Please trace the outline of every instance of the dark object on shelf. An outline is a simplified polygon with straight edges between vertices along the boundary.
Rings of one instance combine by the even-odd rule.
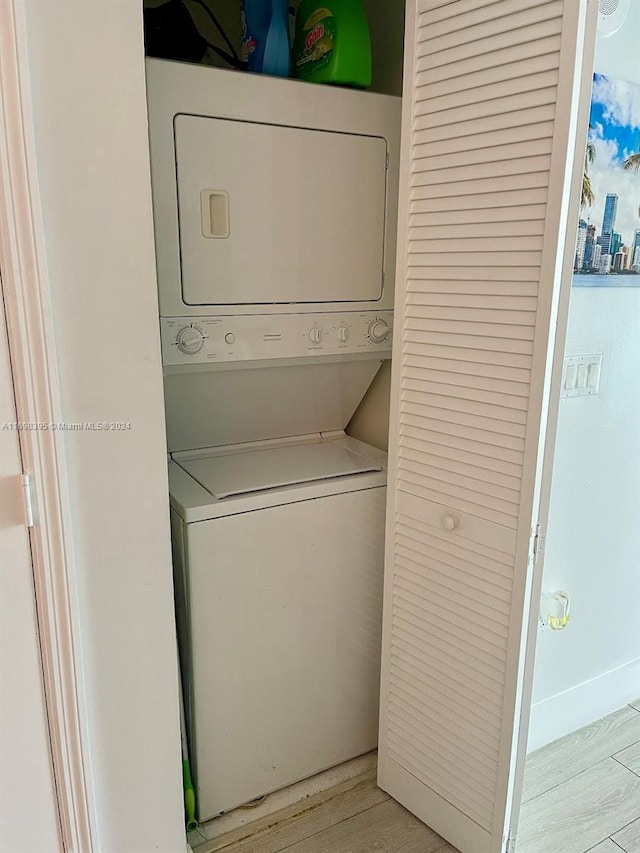
[[[145,51],[147,56],[172,60],[199,63],[203,61],[209,48],[233,68],[246,68],[246,63],[241,61],[236,51],[217,18],[204,0],[194,0],[207,14],[228,48],[229,52],[210,42],[201,35],[189,11],[182,0],[170,0],[162,5],[144,10]]]
[[[148,56],[173,60],[200,63],[205,56],[208,46],[207,41],[200,35],[190,14],[181,0],[169,0],[169,2],[157,7],[144,9],[145,50]]]

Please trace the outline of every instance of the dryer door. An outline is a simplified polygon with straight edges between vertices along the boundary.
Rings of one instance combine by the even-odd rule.
[[[387,142],[383,138],[184,115],[178,115],[175,122],[182,288],[184,302],[190,305],[242,305],[376,301],[382,296],[386,183]]]

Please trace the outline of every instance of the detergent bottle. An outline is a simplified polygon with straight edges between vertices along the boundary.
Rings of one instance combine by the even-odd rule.
[[[248,70],[278,76],[290,76],[290,54],[288,12],[288,0],[244,0],[241,10],[241,58],[248,63]]]
[[[368,22],[361,0],[302,0],[297,10],[293,54],[293,72],[296,77],[312,82],[338,84],[366,89],[371,83],[371,46]]]

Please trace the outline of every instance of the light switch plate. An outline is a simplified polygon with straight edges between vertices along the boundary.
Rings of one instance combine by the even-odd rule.
[[[562,384],[561,397],[593,396],[599,394],[599,389],[602,361],[602,353],[594,354],[570,356],[565,357]]]

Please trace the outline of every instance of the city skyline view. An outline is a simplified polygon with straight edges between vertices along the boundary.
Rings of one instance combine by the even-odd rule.
[[[605,205],[608,196],[617,196],[614,231],[620,234],[622,243],[627,246],[633,245],[636,230],[640,228],[640,172],[623,171],[622,165],[627,156],[640,151],[640,85],[596,74],[594,78],[590,122],[589,141],[593,144],[594,158],[587,168],[595,201],[581,211],[581,218],[595,227],[598,237],[604,232]]]

